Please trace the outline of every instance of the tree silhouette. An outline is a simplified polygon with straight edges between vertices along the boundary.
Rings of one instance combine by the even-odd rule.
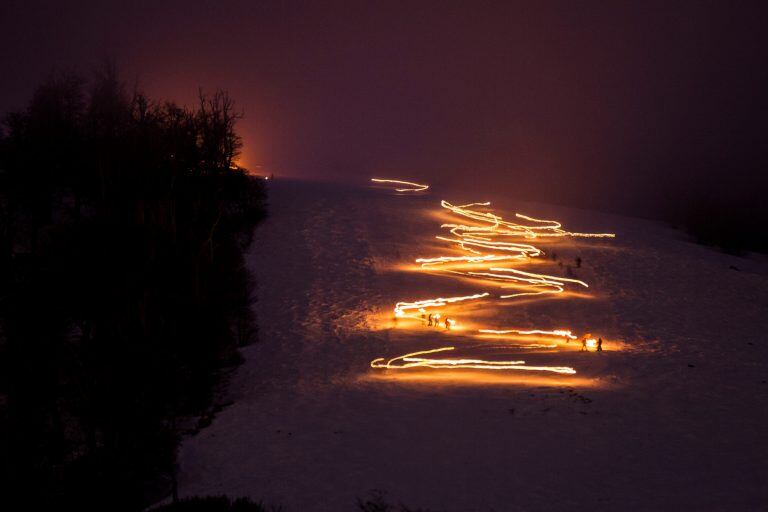
[[[129,92],[113,66],[106,65],[89,82],[70,74],[54,74],[36,90],[27,109],[6,116],[0,143],[0,399],[0,434],[10,441],[2,446],[2,476],[17,496],[35,496],[36,503],[136,510],[169,492],[180,425],[209,412],[213,389],[223,368],[238,362],[237,347],[252,340],[255,329],[251,312],[253,284],[242,257],[263,214],[263,186],[234,164],[242,143],[234,130],[239,115],[226,92],[201,93],[193,110],[170,102],[154,102],[138,91]]]

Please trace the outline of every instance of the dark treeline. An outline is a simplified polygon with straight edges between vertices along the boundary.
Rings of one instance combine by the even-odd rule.
[[[21,496],[34,508],[45,506],[135,510],[174,491],[175,452],[181,434],[195,425],[194,419],[209,415],[215,386],[223,371],[238,361],[238,347],[250,341],[256,331],[250,308],[252,284],[243,259],[254,228],[264,214],[262,185],[233,164],[241,144],[234,127],[239,116],[226,93],[202,94],[195,108],[153,102],[141,93],[129,91],[108,65],[89,80],[58,73],[38,88],[26,109],[6,116],[0,141],[0,425],[2,440],[3,501]]]
[[[682,198],[678,203],[670,202],[666,212],[673,225],[688,232],[696,242],[716,247],[734,255],[744,255],[750,251],[768,253],[768,232],[765,227],[768,223],[768,203],[761,197],[768,186],[768,181],[756,171],[755,178],[748,180],[741,190],[729,189],[725,187],[688,196],[681,194]]]

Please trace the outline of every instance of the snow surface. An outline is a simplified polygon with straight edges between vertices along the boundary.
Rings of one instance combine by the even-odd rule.
[[[537,217],[558,219],[567,230],[617,233],[615,240],[569,240],[547,248],[568,261],[579,254],[585,263],[575,276],[588,282],[592,297],[530,301],[486,311],[481,320],[491,326],[570,328],[579,333],[589,331],[608,340],[603,354],[572,350],[525,355],[526,360],[575,367],[577,375],[458,371],[383,371],[369,368],[371,359],[456,343],[461,334],[391,327],[392,308],[397,301],[487,291],[455,279],[397,269],[419,257],[438,255],[439,199],[459,203],[489,199],[463,196],[461,191],[439,191],[413,197],[370,188],[278,180],[270,184],[270,216],[260,227],[248,261],[258,280],[259,342],[242,350],[246,360],[231,379],[227,398],[234,401],[201,433],[185,440],[179,454],[181,495],[228,494],[284,505],[287,511],[356,511],[356,499],[375,489],[386,491],[389,501],[436,511],[597,510],[768,510],[768,264],[731,256],[687,242],[681,234],[651,222],[567,208],[492,198],[494,208],[506,217],[516,211]],[[554,264],[540,271],[558,272]]]

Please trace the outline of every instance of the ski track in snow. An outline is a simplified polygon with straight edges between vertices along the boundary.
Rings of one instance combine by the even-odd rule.
[[[447,346],[450,334],[382,329],[381,323],[397,301],[457,294],[456,280],[390,268],[432,254],[440,222],[428,212],[439,210],[439,199],[470,202],[489,198],[457,198],[448,193],[411,196],[325,184],[279,181],[270,184],[270,216],[258,229],[248,261],[257,278],[259,341],[243,350],[245,361],[232,376],[226,399],[235,401],[206,429],[184,441],[179,454],[181,495],[227,494],[282,504],[289,511],[356,511],[356,497],[364,497],[373,489],[385,490],[391,502],[438,511],[594,510],[766,510],[768,493],[768,267],[762,262],[733,257],[684,241],[681,234],[651,222],[567,208],[490,199],[497,210],[559,219],[568,230],[617,233],[616,240],[567,240],[555,246],[562,259],[580,254],[585,263],[575,276],[588,282],[595,298],[531,301],[497,311],[499,325],[563,327],[626,341],[626,350],[602,353],[558,352],[551,361],[576,368],[580,381],[552,378],[533,383],[405,382],[375,379],[381,373],[369,368],[371,359],[418,350],[426,340]]]

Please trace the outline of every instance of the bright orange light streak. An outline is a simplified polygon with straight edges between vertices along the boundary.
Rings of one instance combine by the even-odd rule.
[[[445,347],[431,350],[413,352],[387,360],[383,358],[374,359],[369,365],[373,368],[402,369],[427,367],[436,369],[457,368],[465,368],[489,370],[514,370],[545,371],[566,374],[576,374],[575,370],[570,367],[542,366],[526,366],[524,361],[491,361],[479,359],[437,358],[424,358],[419,356],[449,351],[453,351],[456,347]]]
[[[489,269],[493,272],[507,272],[517,275],[514,277],[509,275],[507,278],[512,279],[544,284],[561,286],[565,283],[574,283],[589,288],[588,284],[580,280],[555,276],[532,273],[510,268],[497,268],[493,267]],[[517,276],[527,276],[525,277],[515,277]]]
[[[419,258],[414,261],[421,264],[421,267],[426,268],[430,266],[438,265],[446,263],[481,263],[485,262],[510,260],[519,258],[518,256],[498,255],[487,255],[483,256],[455,256],[457,257],[444,256],[432,258]]]
[[[496,281],[501,288],[517,288],[516,293],[499,296],[503,299],[519,297],[561,294],[568,285],[590,286],[582,280],[523,271],[513,268],[492,266],[495,262],[506,261],[530,262],[532,258],[544,255],[544,251],[533,245],[505,240],[563,237],[614,238],[612,233],[583,233],[566,231],[558,221],[539,219],[517,213],[515,217],[526,223],[510,222],[489,211],[480,211],[475,208],[488,208],[491,202],[481,202],[455,205],[443,200],[441,206],[456,215],[472,221],[471,225],[456,223],[445,223],[440,226],[449,230],[450,236],[435,236],[439,240],[453,244],[468,254],[460,256],[442,256],[415,259],[424,268],[474,279]],[[397,369],[420,368],[449,369],[456,368],[490,370],[523,370],[575,374],[574,368],[557,366],[527,366],[524,361],[498,361],[468,358],[423,357],[428,355],[454,351],[454,346],[415,352],[389,359],[377,358],[370,363],[371,368]],[[406,312],[417,308],[423,317],[426,308],[439,307],[452,303],[487,297],[487,292],[468,296],[430,299],[411,302],[398,302],[394,309],[396,317],[408,316]],[[503,330],[479,329],[477,337],[501,338],[505,335],[530,336],[551,336],[568,341],[578,339],[570,330],[510,329]],[[396,180],[373,179],[374,182],[408,185],[415,188],[397,188],[398,193],[425,190],[428,186]],[[511,348],[558,348],[558,343],[545,343],[552,340],[545,339],[543,343],[503,346]],[[596,348],[596,341],[587,333],[584,339],[587,347]],[[464,265],[478,265],[482,271],[456,270]],[[432,320],[439,326],[440,313],[433,313]],[[446,327],[455,325],[454,319],[446,319]]]
[[[554,289],[535,292],[523,292],[511,294],[500,295],[499,298],[504,299],[520,297],[525,296],[537,296],[551,294],[557,294],[561,293],[565,290],[559,287]]]
[[[480,329],[478,332],[486,334],[509,334],[532,335],[548,335],[573,339],[577,339],[577,336],[573,335],[570,330],[554,330],[550,331],[540,330],[516,330],[512,329],[506,330]]]
[[[428,299],[419,301],[409,302],[398,302],[395,307],[394,310],[396,316],[400,317],[404,315],[405,310],[408,310],[431,307],[441,307],[451,303],[482,298],[489,296],[489,292],[482,293],[473,295],[456,297]]]
[[[429,188],[429,185],[405,181],[398,180],[384,179],[372,178],[371,181],[377,183],[386,183],[398,185],[406,185],[410,188],[395,188],[395,191],[400,192],[418,192],[426,190]]]
[[[543,251],[531,245],[505,242],[487,242],[482,240],[469,238],[459,239],[454,239],[438,235],[434,238],[441,240],[455,243],[463,249],[476,253],[476,251],[466,247],[468,245],[472,246],[505,251],[516,252],[524,259],[527,255],[533,257],[542,255]]]
[[[458,215],[481,222],[492,224],[490,231],[494,231],[497,235],[520,236],[527,238],[536,238],[542,236],[561,236],[603,238],[613,238],[616,234],[608,233],[587,233],[569,232],[561,229],[561,225],[558,221],[538,219],[517,213],[516,217],[535,223],[544,225],[524,225],[506,221],[499,216],[489,212],[479,212],[471,209],[472,206],[490,206],[490,202],[482,203],[473,203],[457,206],[443,200],[441,206]],[[489,231],[489,227],[453,225],[452,227],[460,231],[477,232]]]

